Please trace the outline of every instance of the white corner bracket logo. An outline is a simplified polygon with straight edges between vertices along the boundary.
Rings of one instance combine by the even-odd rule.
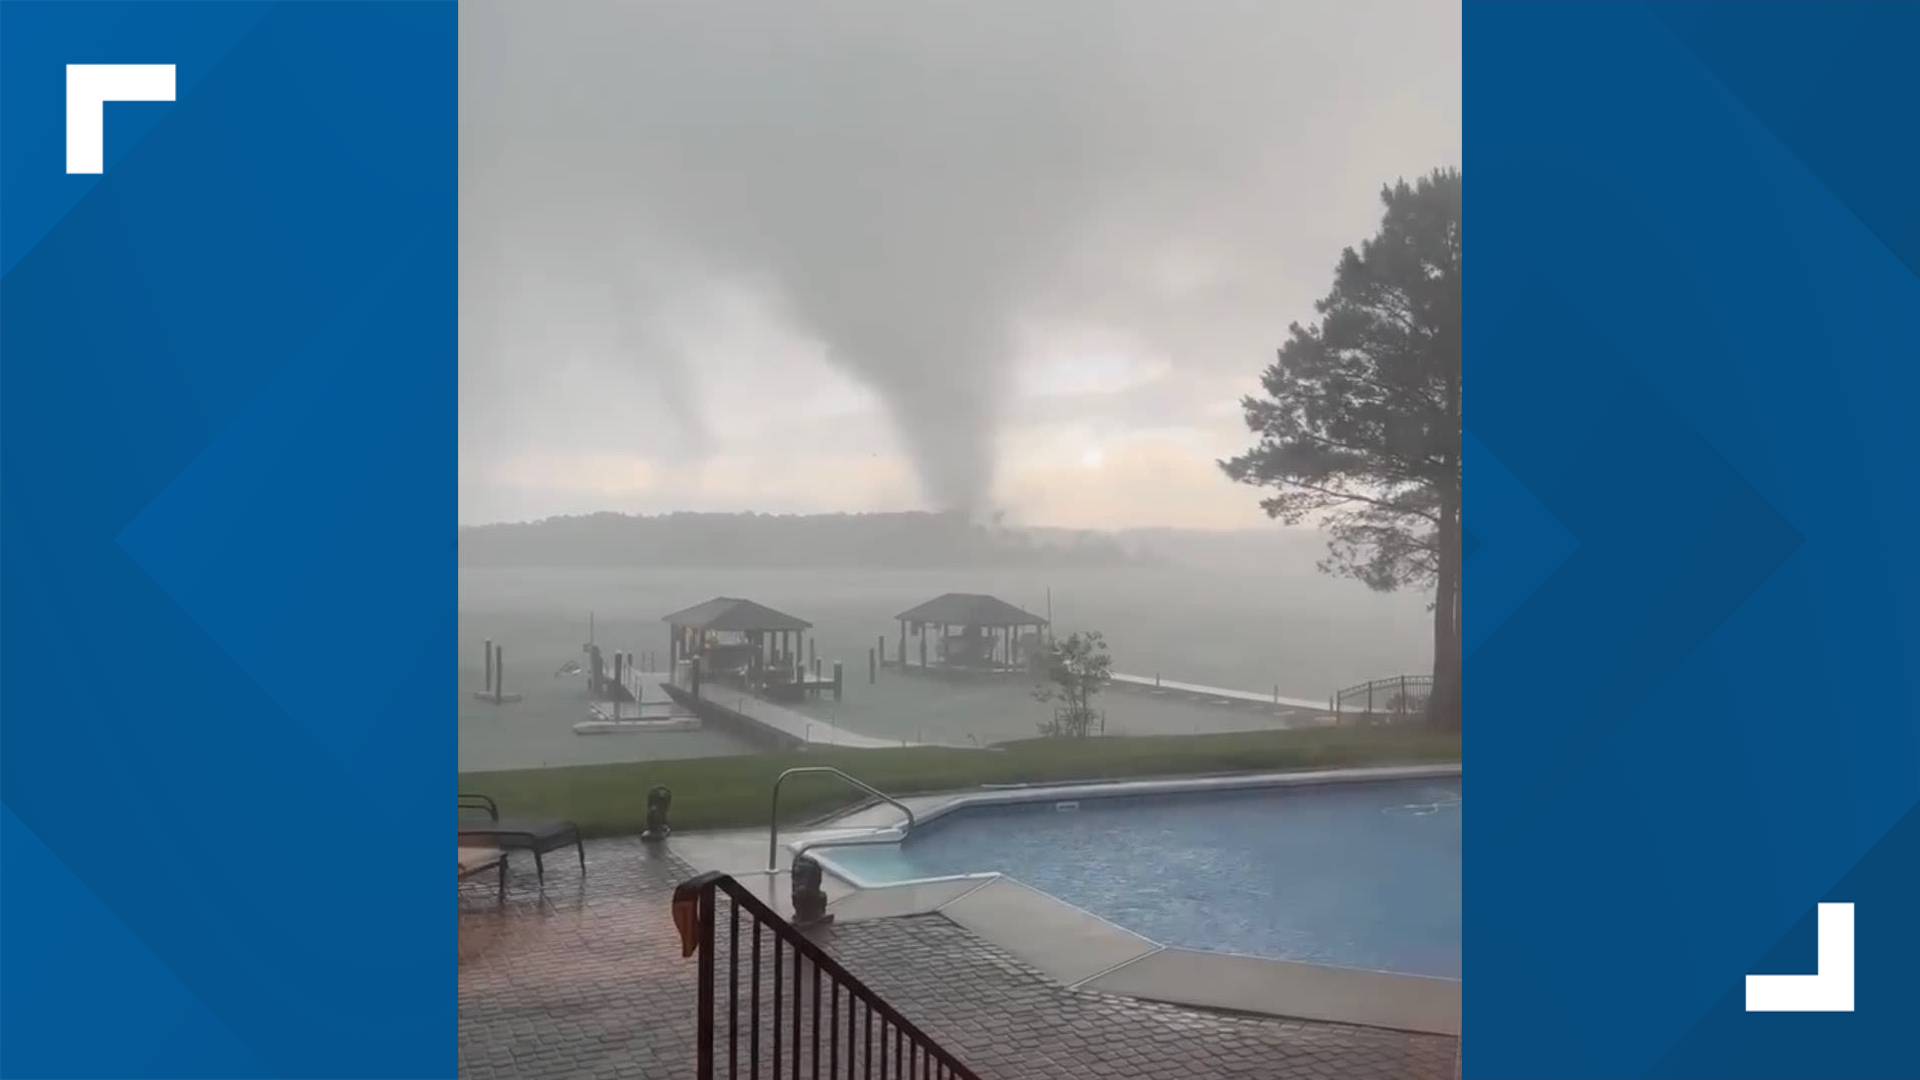
[[[175,100],[175,65],[105,65],[71,64],[66,66],[66,173],[71,174],[101,174],[104,170],[104,103],[111,101],[171,102]]]
[[[1817,971],[1813,975],[1746,975],[1746,1012],[1854,1012],[1855,946],[1854,904],[1850,903],[1820,903],[1817,907]]]

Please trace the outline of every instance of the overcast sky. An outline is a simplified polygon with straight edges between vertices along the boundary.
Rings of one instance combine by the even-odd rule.
[[[1461,161],[1460,16],[1458,2],[1001,0],[938,2],[467,0],[462,5],[461,519],[465,524],[591,511],[967,509],[1043,526],[1258,525],[1257,492],[1229,484],[1212,463],[1251,444],[1236,408],[1295,320],[1310,320],[1340,251],[1374,231],[1381,184]]]

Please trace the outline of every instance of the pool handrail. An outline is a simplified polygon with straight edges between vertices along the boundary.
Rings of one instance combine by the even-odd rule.
[[[804,766],[787,769],[778,776],[773,784],[770,829],[768,873],[778,872],[778,841],[779,827],[778,810],[780,790],[787,778],[795,774],[810,773],[826,773],[835,776],[862,791],[898,809],[905,815],[906,823],[897,830],[897,837],[890,837],[889,842],[904,839],[916,822],[912,809],[896,798],[837,768],[830,766]]]

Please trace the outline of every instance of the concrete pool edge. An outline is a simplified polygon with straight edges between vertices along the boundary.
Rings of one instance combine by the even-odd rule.
[[[1079,799],[1240,790],[1259,788],[1462,777],[1461,762],[1390,766],[1373,766],[1150,779],[1082,781],[983,789],[907,799],[908,804],[920,803],[913,811],[915,828],[925,827],[940,818],[968,808]],[[858,890],[912,883],[870,881],[835,861],[826,853],[839,842],[866,837],[900,839],[902,821],[886,803],[872,804],[824,820],[782,845],[790,854],[804,848],[827,871]],[[854,820],[883,814],[887,824],[853,825]]]
[[[844,921],[938,914],[1019,959],[1066,988],[1200,1008],[1460,1037],[1461,980],[1346,968],[1165,946],[997,872],[870,884],[824,856],[830,841],[813,852],[825,869],[856,889],[828,906]],[[1462,776],[1460,763],[1038,786],[956,794],[915,813],[917,826],[966,807],[1130,795]],[[899,833],[897,824],[870,831]],[[808,843],[801,837],[788,849]]]

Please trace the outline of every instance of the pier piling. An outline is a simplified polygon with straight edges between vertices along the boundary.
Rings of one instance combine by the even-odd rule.
[[[841,661],[835,661],[833,665],[833,684],[835,701],[840,702],[843,698],[843,666]]]
[[[498,705],[502,703],[504,682],[504,646],[494,646],[492,671],[494,704]]]
[[[487,638],[484,644],[485,664],[485,680],[483,686],[484,691],[491,693],[494,687],[493,641]]]

